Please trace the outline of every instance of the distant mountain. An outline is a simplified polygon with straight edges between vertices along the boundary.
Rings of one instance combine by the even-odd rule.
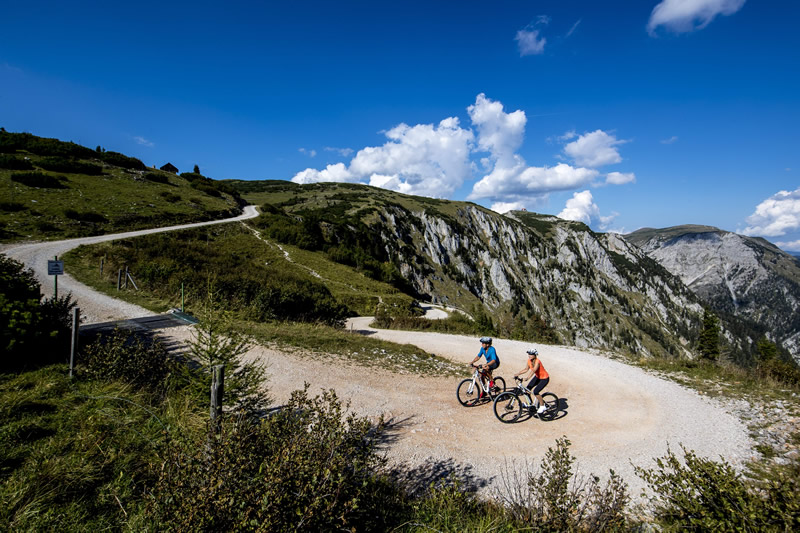
[[[288,182],[231,182],[248,201],[262,206],[263,216],[254,222],[264,236],[324,252],[336,260],[364,268],[379,264],[386,275],[394,271],[417,297],[457,307],[470,314],[477,307],[485,309],[503,335],[534,341],[548,337],[553,341],[584,347],[605,348],[644,355],[669,354],[691,357],[703,310],[695,295],[663,267],[616,234],[594,234],[586,225],[528,212],[514,212],[504,216],[474,204],[410,196],[372,187],[350,184],[299,185]]]
[[[800,361],[800,260],[763,239],[744,236],[707,226],[686,225],[660,229],[645,228],[627,235],[625,239],[635,245],[678,277],[704,301],[715,310],[742,318],[762,327],[770,339],[784,347],[796,360]]]

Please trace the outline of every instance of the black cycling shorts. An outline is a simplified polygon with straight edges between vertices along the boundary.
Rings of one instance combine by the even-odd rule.
[[[499,359],[495,359],[495,360],[489,363],[488,362],[488,366],[489,370],[493,370],[498,368],[500,365]]]
[[[549,382],[549,378],[541,379],[535,376],[534,376],[532,380],[528,383],[527,388],[533,392],[533,394],[537,395],[541,393],[541,392],[546,386]]]

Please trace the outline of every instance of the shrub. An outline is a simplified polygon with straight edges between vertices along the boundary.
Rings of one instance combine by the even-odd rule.
[[[15,173],[11,175],[11,180],[25,185],[31,187],[58,189],[66,188],[61,181],[67,179],[65,178],[59,179],[49,175],[38,172],[31,172],[27,173]]]
[[[157,389],[164,389],[175,368],[176,362],[170,358],[163,343],[157,338],[123,329],[116,329],[111,334],[98,336],[94,341],[89,343],[82,349],[79,361],[87,378],[104,381],[122,381],[140,388]]]
[[[173,203],[179,202],[181,200],[181,196],[177,194],[169,192],[170,191],[164,191],[158,194],[168,202]]]
[[[329,391],[309,400],[306,387],[305,391],[296,391],[284,408],[266,419],[223,417],[219,433],[210,435],[208,439],[187,439],[168,449],[165,461],[157,466],[159,479],[149,501],[147,517],[160,528],[177,531],[235,531],[248,530],[271,531],[387,531],[388,518],[392,512],[392,486],[382,474],[384,461],[376,451],[383,425],[374,426],[366,420],[346,413],[334,392]]]
[[[73,209],[64,209],[64,214],[67,218],[78,221],[82,222],[99,223],[108,222],[107,218],[101,214],[91,211],[79,212]]]
[[[22,264],[3,255],[0,255],[0,336],[0,345],[3,355],[0,365],[1,370],[16,370],[66,360],[69,348],[69,337],[72,323],[71,310],[76,305],[69,295],[56,299],[48,299],[41,302],[40,287],[32,271],[24,268]]]
[[[43,169],[55,172],[59,172],[90,175],[103,175],[103,170],[101,166],[90,163],[86,163],[67,158],[55,157],[49,157],[39,161],[37,165]]]
[[[111,165],[133,170],[139,170],[143,171],[147,168],[138,158],[129,157],[117,152],[107,151],[100,156],[103,161]],[[93,155],[98,156],[95,152]]]
[[[22,203],[18,202],[10,201],[12,202],[0,202],[0,210],[7,212],[16,212],[21,211],[27,209],[27,206],[23,205]]]
[[[556,446],[548,449],[537,473],[528,474],[526,483],[513,473],[505,476],[505,489],[500,497],[515,520],[528,526],[531,530],[570,531],[590,531],[623,530],[628,520],[626,509],[629,499],[626,484],[612,470],[605,486],[601,485],[599,478],[593,475],[587,480],[573,473],[574,458],[569,451],[570,441],[565,437],[556,440]]]
[[[167,175],[153,172],[150,172],[143,175],[144,179],[154,182],[158,183],[167,184],[169,183],[169,179]]]
[[[636,468],[637,474],[644,479],[654,492],[653,502],[657,519],[667,526],[685,530],[704,531],[789,531],[800,529],[800,486],[797,463],[791,475],[781,475],[776,479],[758,484],[746,481],[725,460],[718,462],[697,456],[694,452],[683,448],[684,458],[680,459],[670,449],[665,457],[656,459],[657,469]]]
[[[25,159],[16,157],[11,155],[2,155],[0,158],[0,168],[12,170],[33,170],[34,168],[30,161]]]

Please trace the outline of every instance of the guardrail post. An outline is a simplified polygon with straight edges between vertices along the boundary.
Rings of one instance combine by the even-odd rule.
[[[75,355],[78,348],[78,337],[80,317],[80,309],[76,307],[73,308],[72,325],[71,350],[70,354],[69,377],[72,378],[74,365]]]

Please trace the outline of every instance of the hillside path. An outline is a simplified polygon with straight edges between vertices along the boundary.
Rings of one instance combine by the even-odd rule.
[[[24,264],[34,272],[45,297],[51,297],[53,293],[53,277],[47,275],[47,262],[56,256],[60,257],[67,252],[79,246],[157,233],[246,220],[259,216],[255,206],[247,205],[241,215],[232,218],[158,228],[138,230],[128,232],[56,241],[50,241],[9,245],[0,251],[6,255]],[[58,293],[63,296],[71,292],[81,311],[84,322],[93,323],[128,318],[137,318],[152,315],[152,311],[99,293],[69,276],[69,265],[65,263],[65,274],[58,277]]]

